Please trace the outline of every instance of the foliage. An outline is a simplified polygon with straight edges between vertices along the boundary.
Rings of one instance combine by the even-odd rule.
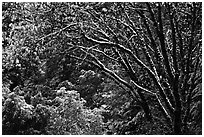
[[[55,134],[59,135],[70,134],[78,134],[76,135],[85,134],[103,134],[103,123],[102,118],[101,112],[102,114],[103,109],[98,109],[96,108],[92,110],[87,108],[84,106],[85,100],[81,98],[77,91],[66,91],[64,87],[61,87],[57,92],[59,96],[57,96],[53,99],[49,105],[44,102],[50,101],[46,98],[42,98],[40,90],[33,98],[32,96],[31,104],[27,104],[23,96],[21,96],[13,92],[8,93],[3,105],[3,123],[2,121],[3,127],[3,134]],[[4,94],[8,89],[4,88]]]
[[[103,134],[103,128],[101,112],[102,110],[96,108],[92,110],[85,107],[84,106],[85,100],[80,98],[79,92],[78,94],[77,91],[66,91],[62,88],[57,92],[62,92],[64,93],[60,96],[55,98],[55,101],[59,101],[60,102],[59,106],[52,108],[51,109],[51,115],[49,124],[48,128],[49,134],[61,135],[66,134],[75,134],[73,135],[88,134],[90,135],[95,134]]]
[[[77,89],[79,92],[81,97],[85,99],[86,101],[85,105],[91,108],[100,107],[102,104],[99,103],[99,101],[96,101],[97,96],[102,92],[103,88],[102,84],[103,80],[102,81],[103,77],[100,73],[95,72],[91,70],[85,71],[87,70],[82,69],[79,74],[80,74],[77,81]]]
[[[202,33],[201,28],[202,4],[198,2],[174,3],[151,3],[129,2],[118,3],[112,2],[92,2],[88,3],[78,2],[55,3],[51,2],[34,2],[30,3],[24,2],[2,2],[2,62],[3,88],[2,92],[3,98],[3,134],[102,134],[106,132],[110,134],[201,134],[202,120],[202,92],[201,87],[202,83],[201,62]],[[13,128],[19,123],[18,129]],[[103,126],[107,126],[104,132]]]
[[[70,57],[88,62],[94,65],[115,81],[125,86],[129,89],[129,93],[132,94],[135,100],[137,99],[145,113],[147,120],[151,121],[158,115],[157,111],[160,111],[159,117],[164,118],[168,124],[168,129],[170,129],[172,134],[188,134],[188,122],[190,119],[190,111],[191,105],[195,105],[197,102],[191,102],[192,96],[192,92],[199,85],[197,79],[201,78],[200,72],[201,60],[201,33],[200,29],[201,25],[201,7],[200,3],[114,3],[93,3],[88,6],[83,7],[78,11],[82,14],[76,26],[82,32],[76,32],[76,35],[83,37],[83,43],[71,43],[75,49],[79,50],[84,56],[80,58],[71,54]],[[191,18],[186,16],[186,11]],[[182,23],[178,22],[182,17]],[[154,105],[157,109],[152,109]]]

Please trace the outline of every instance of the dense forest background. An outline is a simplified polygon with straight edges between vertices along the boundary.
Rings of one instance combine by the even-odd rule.
[[[54,3],[50,2],[40,3],[26,3],[2,2],[2,76],[3,80],[2,95],[2,134],[60,135],[103,134],[127,135],[140,134],[202,134],[202,76],[201,72],[202,66],[202,3],[147,3],[129,2],[118,3],[106,2],[88,3],[78,2]]]

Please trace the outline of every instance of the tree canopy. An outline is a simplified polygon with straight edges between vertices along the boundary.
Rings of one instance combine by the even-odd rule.
[[[2,57],[3,81],[3,134],[127,134],[202,134],[202,70],[202,2],[178,2],[172,3],[166,2],[162,3],[158,2],[64,2],[21,2],[17,3],[5,1],[2,5],[2,47],[3,53]],[[13,127],[20,122],[18,130]],[[28,123],[32,123],[29,127],[25,128]]]

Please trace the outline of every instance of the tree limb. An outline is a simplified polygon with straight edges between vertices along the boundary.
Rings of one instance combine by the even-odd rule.
[[[161,10],[161,6],[159,3],[158,8],[158,16],[159,22],[158,20],[159,24],[159,34],[158,34],[161,46],[161,49],[164,60],[164,62],[167,72],[169,76],[169,79],[173,80],[174,78],[170,65],[167,53],[164,34],[163,32],[163,28],[162,15]],[[172,83],[171,84],[172,86]]]
[[[178,69],[177,56],[177,51],[176,53],[177,49],[176,37],[176,33],[175,28],[173,17],[174,16],[172,12],[171,14],[171,10],[173,10],[169,4],[167,5],[168,9],[168,12],[170,20],[170,24],[172,32],[172,36],[173,50],[173,57],[172,55],[174,65],[175,73],[178,73]]]
[[[84,34],[84,36],[87,40],[103,45],[109,46],[113,47],[112,46],[117,48],[133,57],[135,61],[138,65],[142,67],[147,71],[158,87],[161,95],[165,102],[165,103],[167,106],[170,112],[173,112],[173,108],[174,109],[166,96],[162,87],[158,80],[155,76],[154,72],[151,70],[140,60],[132,53],[132,51],[119,44],[113,43],[114,42],[99,41],[89,37]]]

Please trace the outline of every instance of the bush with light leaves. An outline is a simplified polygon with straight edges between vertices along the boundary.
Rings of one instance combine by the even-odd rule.
[[[102,118],[101,114],[103,110],[101,109],[96,109],[96,108],[92,110],[85,107],[84,104],[86,102],[84,99],[80,98],[80,94],[76,91],[72,90],[73,91],[68,91],[63,87],[62,87],[56,92],[60,94],[54,99],[54,103],[58,103],[58,105],[54,107],[51,107],[50,110],[51,114],[49,123],[47,128],[48,134],[63,135],[88,135],[97,134],[95,135],[103,134],[103,125]]]
[[[26,103],[24,98],[23,97],[23,96],[16,95],[14,92],[10,92],[5,99],[2,109],[2,128],[3,134],[19,134],[17,133],[21,130],[26,130],[30,127],[29,123],[32,121],[33,115],[33,111],[34,107],[33,106]]]

